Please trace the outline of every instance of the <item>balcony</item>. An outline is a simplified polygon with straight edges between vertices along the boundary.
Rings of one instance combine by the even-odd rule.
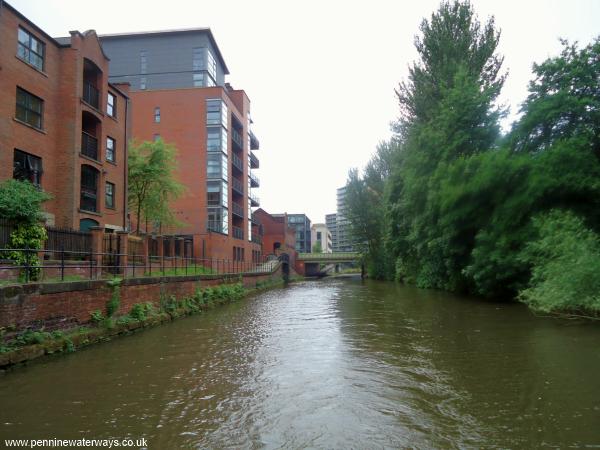
[[[81,151],[82,154],[95,160],[98,160],[98,139],[86,132],[82,132],[82,136]]]
[[[252,233],[251,240],[254,243],[258,244],[262,244],[262,236],[258,235],[260,234]]]
[[[254,194],[250,194],[249,196],[251,205],[252,207],[256,207],[260,206],[260,202],[259,198],[255,195]]]
[[[243,173],[243,165],[242,161],[237,155],[233,154],[232,155],[232,164],[233,168],[237,169],[239,172]]]
[[[84,81],[83,92],[83,100],[94,108],[99,109],[99,90],[93,85],[89,82]]]
[[[243,150],[243,140],[241,135],[234,127],[231,131],[232,141],[235,145],[233,147],[234,150]]]
[[[260,222],[257,217],[256,217],[254,213],[252,214],[251,215],[251,221],[252,225],[260,226],[261,223]]]
[[[258,188],[260,185],[260,181],[258,177],[252,173],[250,173],[249,176],[252,188]]]
[[[216,232],[224,234],[227,234],[227,230],[222,221],[214,220],[209,220],[207,223],[207,230]]]
[[[242,182],[235,178],[232,178],[232,189],[234,193],[244,196],[244,187]]]
[[[238,203],[232,202],[232,209],[233,215],[243,219],[244,217],[244,208],[240,205]]]
[[[233,226],[233,236],[234,238],[243,240],[244,238],[244,236],[243,229],[239,227]]]
[[[250,167],[254,169],[260,168],[259,167],[259,161],[257,157],[255,156],[253,152],[250,152]]]
[[[250,150],[258,150],[259,148],[259,142],[255,135],[254,135],[251,130],[249,134],[250,138]]]

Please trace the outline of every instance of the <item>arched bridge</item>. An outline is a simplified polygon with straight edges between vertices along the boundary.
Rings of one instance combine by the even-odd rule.
[[[336,253],[300,253],[297,255],[298,271],[303,273],[306,276],[325,276],[327,271],[328,270],[322,270],[322,265],[333,267],[338,264],[352,262],[360,262],[360,254],[355,252],[338,252]]]

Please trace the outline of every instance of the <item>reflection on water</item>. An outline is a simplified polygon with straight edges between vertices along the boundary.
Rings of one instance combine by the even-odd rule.
[[[511,448],[600,446],[600,329],[596,326],[567,323],[533,316],[521,305],[485,302],[390,284],[343,279],[298,283],[284,289],[270,291],[213,311],[63,357],[50,359],[11,372],[0,378],[0,438],[131,438],[148,437],[149,449],[188,448],[392,448],[403,447],[435,448],[494,447]]]

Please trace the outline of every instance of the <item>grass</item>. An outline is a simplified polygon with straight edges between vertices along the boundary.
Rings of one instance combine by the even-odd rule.
[[[144,273],[144,276],[173,276],[194,275],[198,275],[215,274],[215,271],[203,266],[188,266],[187,269],[185,267],[171,268],[166,268],[163,272],[159,267],[153,268],[151,273],[148,271]]]

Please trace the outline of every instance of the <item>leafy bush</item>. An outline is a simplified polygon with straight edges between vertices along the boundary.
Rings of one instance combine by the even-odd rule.
[[[101,322],[105,319],[101,311],[99,310],[95,310],[97,311],[92,312],[91,317],[91,321],[96,324],[100,323]]]
[[[38,222],[42,219],[41,208],[42,203],[52,198],[51,195],[40,190],[32,184],[28,182],[10,179],[0,183],[0,217],[7,219],[16,223],[31,224]]]
[[[586,226],[580,218],[569,212],[554,210],[533,219],[533,225],[538,237],[528,244],[522,253],[521,258],[533,267],[529,287],[520,292],[519,299],[536,311],[547,312],[556,312],[561,311],[591,313],[596,315],[600,314],[600,237]]]

